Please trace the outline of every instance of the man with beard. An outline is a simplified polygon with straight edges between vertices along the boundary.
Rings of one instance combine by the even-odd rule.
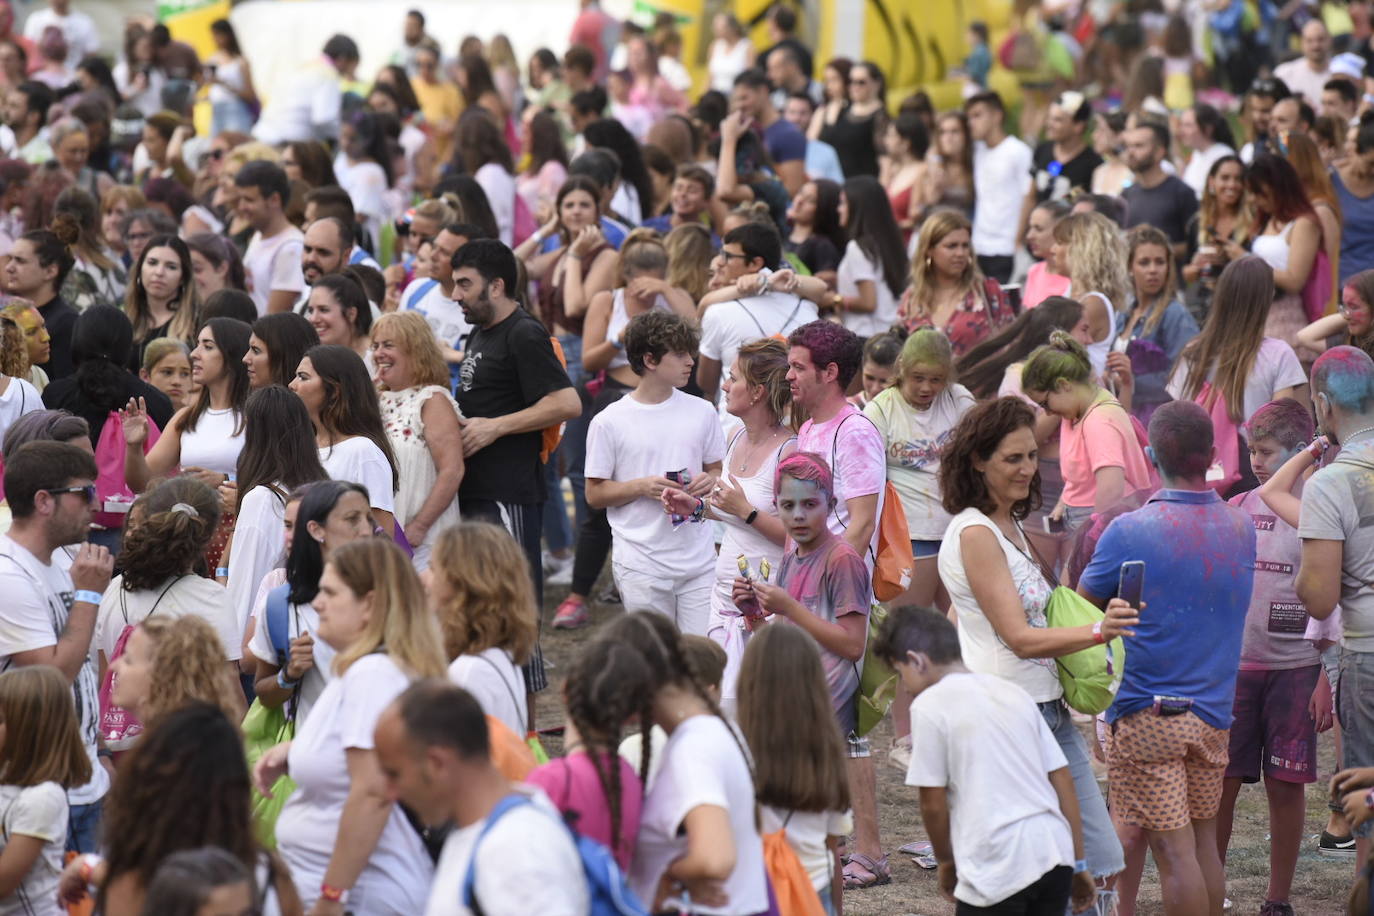
[[[7,154],[25,161],[33,165],[41,165],[54,157],[45,126],[48,109],[54,101],[52,90],[43,83],[31,80],[23,82],[8,91],[4,98],[3,114],[5,124],[12,136],[0,138],[0,142],[14,140]]]
[[[348,226],[336,217],[322,217],[309,224],[304,234],[301,261],[301,269],[306,286],[294,307],[295,312],[304,313],[311,289],[323,275],[341,272],[349,262],[349,255],[352,249],[352,239]]]
[[[1187,225],[1198,210],[1198,202],[1191,187],[1180,179],[1163,171],[1162,164],[1168,154],[1170,140],[1168,127],[1156,122],[1144,122],[1125,132],[1125,158],[1134,175],[1134,183],[1123,192],[1127,207],[1126,229],[1146,223],[1167,234],[1177,258],[1185,258],[1188,245]]]
[[[582,404],[555,352],[547,329],[513,299],[517,286],[517,265],[513,252],[498,240],[478,239],[461,246],[452,257],[453,295],[472,329],[460,371],[457,398],[461,411],[465,475],[459,490],[460,509],[465,519],[484,519],[504,526],[526,551],[538,599],[542,602],[541,520],[546,495],[541,455],[543,430],[580,416]],[[525,669],[526,686],[532,694],[548,686],[538,645]]]

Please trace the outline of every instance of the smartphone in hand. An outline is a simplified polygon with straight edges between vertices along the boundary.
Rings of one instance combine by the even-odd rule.
[[[1119,575],[1118,596],[1136,609],[1140,608],[1142,599],[1145,565],[1143,561],[1130,561],[1122,564]]]

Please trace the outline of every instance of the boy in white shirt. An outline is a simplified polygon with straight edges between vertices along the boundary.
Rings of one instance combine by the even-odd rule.
[[[594,417],[589,428],[585,465],[586,497],[591,508],[606,508],[613,535],[612,568],[626,611],[655,611],[670,616],[683,634],[705,635],[709,618],[709,597],[714,584],[715,553],[712,527],[701,523],[702,499],[712,491],[720,474],[726,444],[714,409],[708,402],[677,390],[690,380],[699,335],[687,321],[673,313],[655,310],[634,317],[627,325],[623,339],[629,365],[639,378],[638,388]],[[666,488],[682,489],[699,500],[693,519],[674,523],[660,497]]]
[[[1072,895],[1073,912],[1081,912],[1093,903],[1097,889],[1085,861],[1077,798],[1067,761],[1031,697],[1016,685],[998,677],[972,673],[962,664],[957,629],[945,616],[931,609],[905,606],[893,608],[882,625],[872,651],[892,666],[915,698],[911,707],[913,734],[918,734],[906,782],[919,788],[921,812],[936,856],[941,891],[957,903],[960,916],[1018,904],[1021,912],[1064,913]]]

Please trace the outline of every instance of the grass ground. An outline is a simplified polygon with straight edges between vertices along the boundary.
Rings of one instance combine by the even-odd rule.
[[[882,887],[845,893],[845,911],[848,916],[942,916],[953,913],[955,907],[939,894],[933,871],[922,870],[907,857],[895,854],[896,847],[915,839],[924,839],[915,790],[903,785],[903,774],[885,760],[891,737],[890,724],[885,722],[873,735],[873,747],[879,752],[879,817],[884,846],[891,850],[892,884]],[[1239,799],[1228,863],[1228,896],[1234,903],[1233,916],[1254,916],[1265,899],[1269,871],[1267,810],[1261,786],[1247,786]],[[1297,916],[1337,916],[1346,912],[1345,901],[1354,876],[1353,861],[1322,858],[1316,854],[1316,837],[1326,822],[1325,796],[1320,782],[1309,789],[1307,833],[1291,897]],[[539,698],[538,717],[541,728],[562,723],[563,713],[559,699],[564,672],[581,645],[594,636],[599,623],[622,612],[618,604],[593,605],[594,625],[579,631],[556,631],[546,625],[566,589],[551,587],[546,589],[545,626],[542,639],[545,658],[553,664],[550,674],[551,688]],[[1154,864],[1147,863],[1137,911],[1140,916],[1163,914]],[[1335,762],[1329,734],[1321,747],[1322,772],[1329,775]],[[558,740],[546,742],[551,753],[558,753]]]

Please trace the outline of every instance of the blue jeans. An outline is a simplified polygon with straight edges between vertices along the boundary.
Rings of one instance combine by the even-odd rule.
[[[1123,851],[1092,769],[1084,739],[1074,724],[1070,711],[1061,699],[1037,704],[1047,724],[1057,741],[1068,763],[1078,798],[1086,858],[1089,871],[1098,879],[1119,873],[1125,868]]]
[[[1342,647],[1340,653],[1338,685],[1336,695],[1336,715],[1342,730],[1342,768],[1374,766],[1374,653],[1355,651]],[[1370,838],[1372,823],[1367,821],[1352,832],[1362,838]]]
[[[568,478],[574,497],[574,521],[569,540],[573,539],[572,532],[579,531],[587,514],[584,473],[586,441],[590,418],[585,397],[583,415],[566,423],[563,437],[559,450],[563,466],[563,474]],[[581,360],[582,344],[581,337],[576,335],[560,335],[558,339],[563,348],[567,363],[567,372],[575,388],[580,389],[585,381]]]
[[[103,803],[103,799],[90,804],[69,806],[68,833],[65,850],[82,853],[96,853],[99,847],[99,837]]]
[[[560,482],[560,457],[564,450],[561,442],[545,465],[546,498],[543,509],[542,526],[542,535],[547,550],[554,551],[567,549],[573,545],[573,535]]]

